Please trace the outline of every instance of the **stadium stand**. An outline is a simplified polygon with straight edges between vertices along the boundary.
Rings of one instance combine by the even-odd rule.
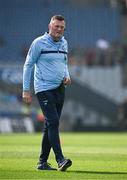
[[[70,120],[71,130],[73,130],[77,127],[76,123],[80,118],[82,130],[88,125],[89,126],[102,128],[102,126],[111,127],[116,127],[113,120],[118,118],[117,116],[119,106],[124,100],[127,93],[126,86],[123,86],[123,81],[124,77],[123,73],[123,65],[125,62],[125,54],[121,40],[122,39],[121,24],[122,20],[120,8],[117,6],[108,6],[110,1],[98,0],[85,0],[87,1],[79,0],[61,0],[63,1],[55,0],[33,0],[29,1],[23,0],[0,0],[0,20],[1,24],[0,29],[0,77],[2,84],[0,88],[0,95],[1,101],[0,105],[2,113],[7,109],[12,113],[14,110],[13,105],[15,106],[15,101],[10,101],[14,92],[16,92],[16,85],[4,81],[3,77],[9,78],[9,82],[12,76],[9,71],[5,71],[7,68],[13,70],[14,67],[18,69],[19,74],[17,76],[20,80],[20,84],[17,83],[18,89],[18,93],[21,94],[22,68],[28,49],[32,41],[37,37],[42,35],[47,29],[47,27],[50,17],[55,14],[63,14],[67,20],[67,29],[65,32],[65,37],[67,37],[69,44],[69,58],[71,75],[74,82],[71,89],[68,91],[66,104],[68,104],[63,112],[63,119],[67,119],[67,114],[69,114]],[[16,113],[23,110],[21,101],[18,101],[16,95],[17,107]],[[78,91],[81,96],[85,97],[87,92],[89,98],[82,100],[73,94],[77,93]],[[76,105],[80,107],[75,114],[73,107],[79,99],[79,104]],[[97,46],[97,41],[101,42],[101,47]],[[69,128],[63,123],[63,126],[67,131]],[[93,101],[94,98],[96,101],[96,109]],[[99,103],[100,101],[103,105],[103,109]],[[80,89],[75,89],[77,84]],[[70,91],[74,92],[71,94],[68,92]],[[90,99],[92,95],[93,99]],[[8,102],[6,98],[9,98]],[[67,103],[71,101],[71,104]],[[10,92],[12,93],[9,97]],[[15,80],[17,82],[16,77]],[[36,101],[35,103],[37,107]]]
[[[91,8],[79,7],[79,9],[75,7],[70,3],[66,3],[63,1],[59,2],[58,0],[53,1],[49,1],[45,7],[45,1],[37,0],[38,1],[31,0],[31,2],[23,0],[19,1],[15,0],[9,1],[5,0],[0,2],[0,12],[1,16],[0,17],[1,25],[0,34],[7,42],[6,51],[10,53],[4,53],[4,56],[0,55],[0,60],[2,56],[8,62],[10,61],[19,63],[21,58],[22,46],[27,46],[28,48],[33,39],[39,36],[44,32],[47,31],[47,25],[49,21],[50,16],[54,14],[62,14],[66,17],[67,21],[67,29],[65,35],[69,40],[69,49],[80,47],[85,47],[94,46],[96,41],[101,37],[105,38],[109,41],[120,39],[120,24],[119,9],[113,9],[105,7],[93,7]],[[79,22],[82,27],[78,27]]]

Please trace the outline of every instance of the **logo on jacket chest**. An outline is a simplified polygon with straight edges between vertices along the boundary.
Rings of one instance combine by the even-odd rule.
[[[66,48],[63,44],[61,47],[61,50],[66,51]]]

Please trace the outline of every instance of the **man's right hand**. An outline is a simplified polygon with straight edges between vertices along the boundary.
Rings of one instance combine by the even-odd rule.
[[[23,101],[28,104],[31,104],[32,100],[32,97],[30,92],[28,91],[24,91],[22,94]]]

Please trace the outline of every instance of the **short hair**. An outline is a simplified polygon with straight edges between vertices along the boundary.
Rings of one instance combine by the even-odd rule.
[[[57,20],[61,21],[65,21],[65,18],[61,15],[54,15],[53,17],[52,15],[50,22],[56,19]]]

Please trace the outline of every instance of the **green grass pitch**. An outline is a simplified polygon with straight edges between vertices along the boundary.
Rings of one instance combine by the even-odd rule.
[[[48,179],[57,180],[65,179],[63,180],[71,179],[75,180],[92,179],[107,179],[105,180],[116,179],[120,180],[123,179],[127,179],[127,133],[61,133],[61,142],[65,156],[71,158],[74,164],[65,172],[53,171],[37,171],[36,166],[40,150],[41,138],[41,133],[37,134],[1,134],[0,137],[0,179],[17,179],[15,180],[24,179],[24,180],[31,179]],[[49,158],[49,162],[55,167],[58,167],[55,161],[53,152],[52,151]]]

